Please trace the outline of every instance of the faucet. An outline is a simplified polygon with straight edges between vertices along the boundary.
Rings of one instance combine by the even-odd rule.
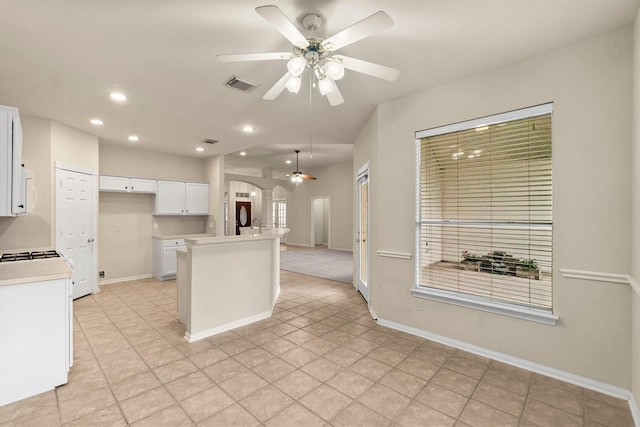
[[[253,219],[251,224],[252,228],[255,221],[258,221],[259,227],[259,234],[261,234],[261,229],[262,227],[261,220],[257,217]]]

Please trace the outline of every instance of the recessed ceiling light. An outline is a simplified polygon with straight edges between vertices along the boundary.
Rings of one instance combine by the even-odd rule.
[[[246,152],[242,151],[244,152],[240,152],[241,157],[242,156],[246,156]]]
[[[286,164],[290,164],[293,162],[290,160],[286,160]]]
[[[91,124],[96,125],[102,125],[104,124],[102,120],[98,119],[91,119],[90,122]]]
[[[119,92],[112,92],[110,95],[111,99],[115,100],[113,101],[121,102],[126,101],[127,97],[123,93]]]
[[[248,125],[245,125],[241,127],[244,132],[252,132],[256,129],[252,126]]]
[[[196,151],[201,152],[205,151],[204,150],[204,148],[202,147],[198,147],[197,146]]]
[[[135,142],[139,140],[139,137],[135,135],[130,135],[128,138],[130,141]]]

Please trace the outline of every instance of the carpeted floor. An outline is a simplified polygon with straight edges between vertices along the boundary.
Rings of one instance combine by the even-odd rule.
[[[353,255],[351,251],[344,251],[329,249],[320,249],[316,250],[290,250],[281,252],[280,263],[280,267],[284,270],[351,284],[353,283]]]

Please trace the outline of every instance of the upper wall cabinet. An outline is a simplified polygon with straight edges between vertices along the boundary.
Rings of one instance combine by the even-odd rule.
[[[25,191],[26,183],[26,174],[21,163],[22,147],[22,132],[17,108],[0,106],[0,216],[12,216],[26,212],[26,195]]]
[[[176,181],[158,181],[154,215],[208,215],[208,184],[204,183],[178,182]]]
[[[117,192],[145,193],[156,194],[156,181],[148,179],[123,177],[117,176],[100,176],[100,191]]]

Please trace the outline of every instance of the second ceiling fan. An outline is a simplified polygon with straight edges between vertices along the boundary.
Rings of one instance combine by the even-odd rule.
[[[313,86],[317,82],[320,93],[326,96],[332,106],[341,105],[344,101],[336,82],[344,76],[344,70],[348,69],[390,81],[396,80],[400,72],[396,69],[342,55],[333,55],[334,51],[370,36],[394,25],[392,20],[384,11],[379,11],[326,39],[304,36],[277,6],[273,5],[259,6],[255,10],[277,30],[294,45],[292,52],[277,52],[246,54],[229,54],[216,56],[222,62],[238,62],[268,60],[287,60],[287,71],[262,98],[270,101],[276,98],[286,89],[295,94],[299,91],[303,74],[306,69],[310,69]],[[304,16],[302,22],[307,30],[316,30],[322,23],[319,15],[311,13]]]

